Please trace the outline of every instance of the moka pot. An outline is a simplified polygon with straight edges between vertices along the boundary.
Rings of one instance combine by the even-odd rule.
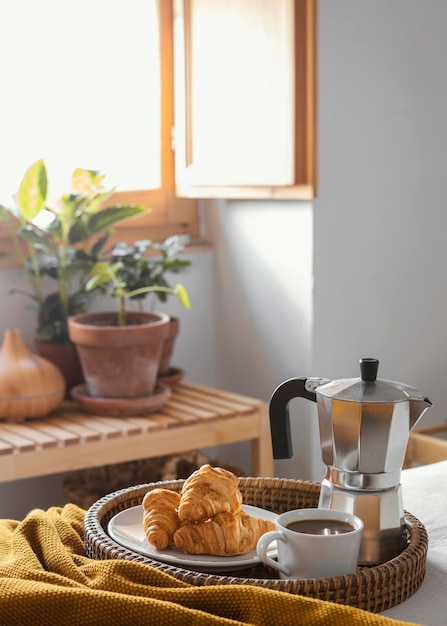
[[[359,561],[360,565],[373,565],[385,562],[401,553],[407,543],[401,485],[401,472],[410,432],[432,403],[415,388],[396,382],[377,379],[379,360],[365,357],[360,362],[361,377],[357,379],[330,380],[318,378],[292,378],[280,384],[271,397],[269,410],[274,459],[291,458],[293,454],[290,427],[289,404],[293,398],[301,397],[317,403],[322,457],[326,469],[320,492],[319,506],[354,513],[363,520],[364,526]]]

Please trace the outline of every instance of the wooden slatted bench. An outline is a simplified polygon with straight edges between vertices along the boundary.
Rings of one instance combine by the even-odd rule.
[[[85,413],[74,402],[65,402],[53,413],[45,418],[29,420],[22,422],[0,422],[0,482],[4,482],[117,463],[229,444],[241,441],[251,441],[252,463],[252,476],[273,476],[273,462],[268,412],[268,405],[260,400],[242,395],[188,382],[181,382],[160,412],[138,417],[102,417]]]

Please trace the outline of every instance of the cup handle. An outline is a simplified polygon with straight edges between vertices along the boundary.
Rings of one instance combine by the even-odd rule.
[[[273,541],[281,541],[287,544],[287,537],[282,533],[278,531],[270,531],[262,535],[257,544],[257,554],[261,561],[267,565],[282,573],[286,576],[290,576],[290,571],[286,566],[281,564],[277,561],[272,559],[267,553],[270,545]]]

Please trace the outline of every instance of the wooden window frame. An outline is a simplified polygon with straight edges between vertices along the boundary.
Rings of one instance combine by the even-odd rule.
[[[111,240],[117,241],[124,240],[129,241],[145,238],[150,238],[160,241],[173,234],[188,234],[193,242],[200,240],[200,229],[198,203],[196,199],[179,197],[176,190],[175,177],[175,159],[172,138],[174,123],[174,80],[173,39],[174,17],[172,0],[157,0],[160,32],[161,96],[161,155],[161,187],[153,190],[137,190],[118,192],[112,196],[109,203],[134,203],[149,207],[152,211],[141,218],[137,218],[116,226],[116,232]]]
[[[191,163],[192,145],[191,110],[191,96],[190,89],[191,79],[190,40],[192,36],[191,15],[191,0],[174,0],[178,13],[182,14],[183,29],[180,33],[180,44],[184,49],[185,60],[183,64],[177,62],[175,82],[178,91],[181,95],[182,101],[176,104],[176,174],[178,195],[194,198],[236,198],[243,199],[266,198],[311,200],[317,196],[318,191],[317,168],[317,20],[318,0],[294,0],[294,10],[295,54],[294,58],[295,86],[295,168],[293,185],[276,186],[218,186],[193,184],[188,178],[188,168]]]
[[[179,104],[174,101],[188,85],[188,37],[192,34],[187,18],[190,0],[156,0],[159,14],[161,78],[161,187],[153,190],[137,190],[116,192],[109,203],[134,203],[149,207],[151,211],[146,215],[116,226],[112,241],[131,241],[148,238],[160,241],[173,234],[182,233],[190,235],[193,243],[200,242],[199,198],[284,199],[311,200],[317,196],[317,0],[294,0],[295,16],[295,84],[297,96],[295,106],[295,183],[289,186],[275,187],[228,186],[224,187],[179,185],[176,179],[185,180],[179,174],[185,170],[190,130],[187,125],[188,115],[187,102],[183,107],[183,114],[179,114]],[[185,47],[185,61],[183,69],[174,65],[174,2],[177,7],[179,2],[186,17],[184,25]],[[0,222],[0,269],[21,265],[11,239],[10,230],[6,224]],[[174,150],[173,139],[174,134],[181,138]]]

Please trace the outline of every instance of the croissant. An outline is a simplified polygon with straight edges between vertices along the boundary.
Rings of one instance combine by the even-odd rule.
[[[275,528],[275,522],[252,517],[241,510],[235,514],[223,512],[208,520],[182,526],[174,534],[174,542],[176,547],[189,554],[203,554],[221,556],[230,556],[247,553],[255,548],[259,538],[266,532]]]
[[[171,490],[161,488],[157,488],[145,494],[142,502],[143,510],[143,527],[148,541],[156,550],[162,550],[172,543],[174,533],[179,526],[177,510],[180,500],[180,494]]]
[[[182,490],[180,504],[178,508],[178,516],[181,522],[193,522],[207,519],[223,512],[234,513],[241,509],[242,497],[238,487],[238,478],[231,472],[222,468],[210,466],[206,464],[191,474],[184,484]]]

